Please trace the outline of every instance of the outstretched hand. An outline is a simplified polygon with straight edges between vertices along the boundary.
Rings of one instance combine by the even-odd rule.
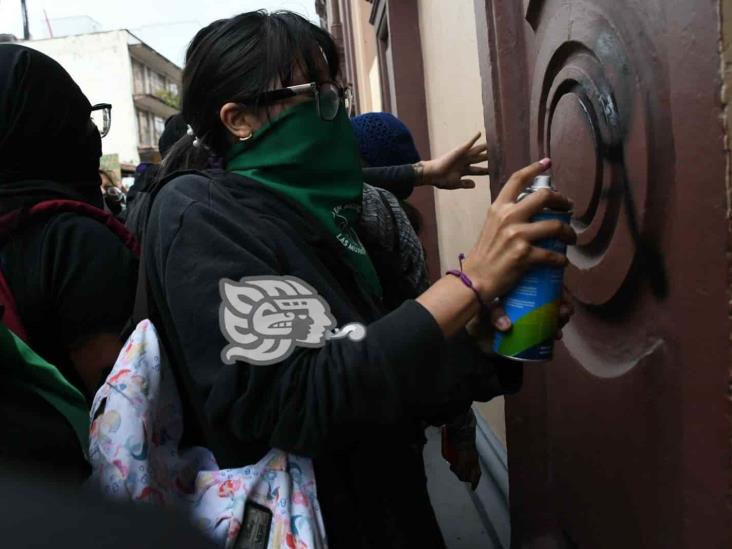
[[[464,144],[437,158],[422,162],[423,171],[421,184],[449,190],[474,188],[476,184],[474,180],[469,178],[463,179],[467,176],[474,176],[489,175],[489,168],[475,165],[488,161],[487,144],[474,145],[482,135],[478,133]]]

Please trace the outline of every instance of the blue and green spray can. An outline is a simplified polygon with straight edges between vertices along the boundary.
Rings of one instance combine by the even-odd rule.
[[[502,299],[502,304],[512,323],[512,328],[506,333],[498,332],[495,337],[493,349],[498,354],[510,359],[532,362],[544,362],[553,359],[554,337],[558,329],[559,309],[563,286],[564,267],[540,266],[529,271],[512,291]],[[541,189],[555,190],[550,175],[541,175],[536,177],[532,185],[518,197],[518,201]],[[531,222],[558,219],[569,224],[572,212],[564,211],[544,210],[532,218]],[[556,238],[536,242],[539,247],[566,254],[566,244]]]

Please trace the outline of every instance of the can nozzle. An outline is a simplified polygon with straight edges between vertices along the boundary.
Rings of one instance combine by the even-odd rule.
[[[520,194],[517,199],[517,202],[519,202],[531,194],[539,190],[544,189],[548,189],[552,191],[556,190],[553,184],[551,175],[544,174],[535,177],[530,187],[526,188],[525,191]]]
[[[553,184],[551,175],[545,175],[536,176],[533,182],[531,187],[533,192],[542,189],[548,189],[554,191],[555,189]]]

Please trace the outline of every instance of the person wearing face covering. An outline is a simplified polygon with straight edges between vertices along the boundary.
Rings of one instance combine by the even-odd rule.
[[[545,193],[514,203],[519,191],[551,164],[547,158],[515,174],[487,213],[485,226],[461,266],[455,257],[455,271],[390,311],[384,303],[385,281],[357,230],[363,199],[363,180],[357,143],[344,106],[336,44],[328,33],[293,13],[257,11],[218,21],[199,31],[187,51],[182,90],[182,115],[190,128],[168,154],[166,162],[200,156],[224,168],[180,173],[166,182],[153,200],[142,248],[146,288],[154,306],[148,314],[171,357],[182,400],[197,421],[183,432],[188,443],[210,447],[222,469],[255,463],[272,448],[312,458],[329,548],[441,548],[444,544],[426,493],[418,428],[422,419],[462,413],[473,402],[520,390],[523,366],[480,351],[492,331],[465,330],[470,321],[481,322],[488,305],[505,293],[535,264],[564,264],[566,259],[531,246],[533,239],[575,237],[569,225],[532,223],[531,234],[521,232],[531,216],[547,207],[567,207],[570,202],[559,194]],[[511,253],[519,246],[526,254]]]
[[[98,220],[72,211],[54,213],[20,226],[12,222],[33,206],[46,201],[71,200],[90,208],[103,208],[98,165],[102,150],[100,133],[90,119],[91,105],[76,83],[58,63],[40,52],[15,44],[0,44],[0,165],[0,268],[14,299],[18,314],[27,334],[27,343],[43,363],[57,369],[59,383],[66,383],[83,396],[87,406],[107,370],[111,368],[122,345],[119,335],[131,314],[138,261],[119,236]],[[89,473],[82,445],[65,415],[38,391],[6,382],[0,385],[0,459],[28,468],[51,469],[56,476],[80,481]]]

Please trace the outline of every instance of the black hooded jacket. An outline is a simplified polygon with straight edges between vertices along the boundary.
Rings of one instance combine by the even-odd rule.
[[[314,458],[319,495],[331,548],[438,547],[442,544],[426,493],[416,424],[419,419],[465,410],[471,402],[518,390],[521,383],[522,366],[483,356],[463,334],[447,342],[433,317],[416,301],[408,301],[391,313],[359,288],[339,242],[323,231],[314,219],[291,200],[241,176],[219,172],[212,177],[184,174],[165,185],[153,204],[143,248],[150,286],[166,302],[160,321],[178,341],[184,368],[192,381],[192,394],[183,395],[205,416],[206,439],[224,468],[256,462],[271,446]],[[322,348],[298,348],[286,359],[270,366],[254,366],[241,362],[226,365],[220,356],[227,342],[220,327],[220,280],[239,280],[243,277],[291,275],[305,281],[325,299],[339,327],[356,322],[367,325],[366,337],[359,342],[346,338],[327,341]]]
[[[56,61],[38,51],[16,44],[0,44],[0,214],[47,199],[60,198],[84,201],[101,208],[102,198],[100,189],[99,162],[102,153],[101,136],[91,121],[91,104],[71,77]]]
[[[131,313],[138,261],[118,237],[99,222],[78,214],[66,212],[53,215],[22,230],[0,235],[0,268],[12,293],[32,348],[80,389],[84,389],[72,363],[70,352],[98,333],[120,333]],[[47,200],[62,199],[79,201],[102,208],[98,168],[102,150],[100,136],[90,119],[90,103],[68,73],[53,59],[35,50],[15,44],[0,44],[0,216]],[[7,379],[0,386],[0,459],[18,463],[29,469],[51,469],[56,476],[83,480],[89,469],[74,432],[55,409],[33,392],[20,389]]]

